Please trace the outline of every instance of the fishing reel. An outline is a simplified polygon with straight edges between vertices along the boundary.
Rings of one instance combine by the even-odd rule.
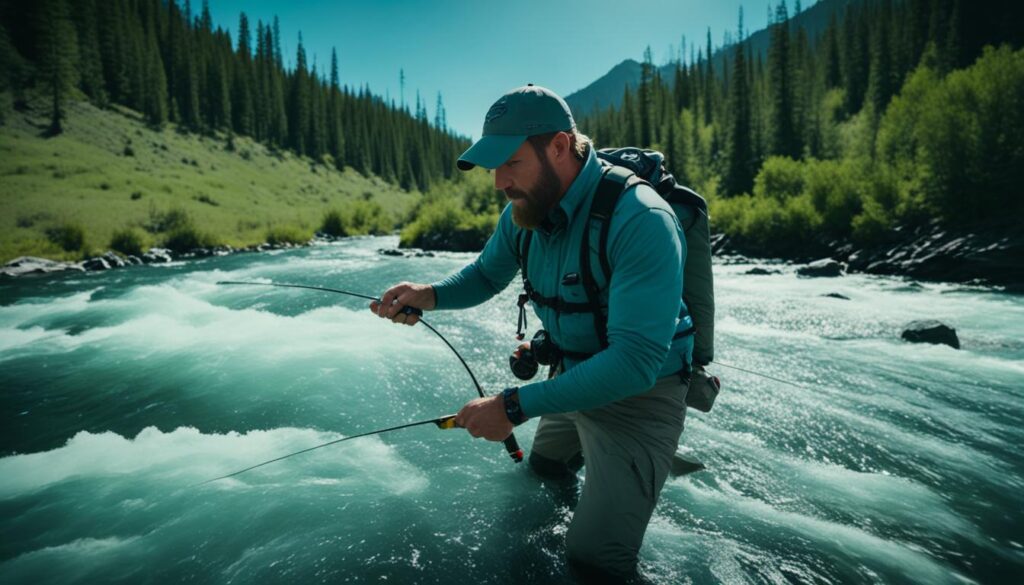
[[[550,366],[558,363],[563,355],[555,343],[549,339],[547,332],[539,329],[529,343],[530,347],[526,349],[518,350],[509,357],[510,367],[514,375],[521,380],[528,380],[536,376],[540,364]]]

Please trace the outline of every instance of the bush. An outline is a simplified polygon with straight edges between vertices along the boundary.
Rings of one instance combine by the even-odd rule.
[[[66,251],[76,251],[82,249],[85,242],[84,229],[78,224],[66,222],[50,228],[46,230],[47,238],[53,243],[59,246]]]
[[[347,230],[341,213],[337,210],[329,210],[324,217],[321,226],[320,231],[332,237],[344,237],[349,235]]]
[[[417,247],[426,249],[460,251],[480,251],[495,228],[498,218],[496,213],[473,215],[457,199],[450,197],[435,200],[420,207],[417,217],[401,231],[400,247]]]
[[[180,230],[186,228],[191,228],[193,222],[188,212],[180,208],[171,208],[165,211],[159,211],[155,207],[151,207],[149,211],[149,221],[144,225],[145,229],[151,233],[160,233]]]
[[[163,247],[167,248],[178,254],[185,253],[198,248],[209,248],[217,246],[220,243],[211,235],[200,231],[189,223],[188,225],[179,227],[168,233],[163,242]]]
[[[312,235],[307,231],[294,226],[276,226],[267,231],[266,242],[273,245],[292,244],[302,244],[308,242]]]
[[[958,223],[1005,218],[1024,209],[1024,198],[1019,197],[1020,186],[1024,181],[1024,150],[1019,146],[1024,130],[1024,50],[1015,51],[1005,46],[996,49],[988,47],[973,66],[953,72],[940,80],[925,62],[912,76],[882,118],[879,131],[879,155],[899,173],[901,206],[912,211],[916,207]]]
[[[321,224],[320,231],[334,237],[342,237],[356,235],[377,235],[390,233],[394,226],[393,219],[378,202],[363,200],[350,200],[340,209],[330,210],[326,213]]]
[[[776,156],[767,159],[756,177],[753,192],[756,197],[772,197],[781,201],[802,194],[804,186],[804,174],[803,163],[789,158]]]
[[[882,205],[873,198],[869,198],[864,201],[863,211],[852,219],[852,236],[857,243],[864,245],[873,245],[885,242],[891,233],[894,222],[892,213],[884,209]]]
[[[111,238],[109,248],[127,255],[142,256],[144,249],[144,236],[134,228],[125,228],[115,232]]]

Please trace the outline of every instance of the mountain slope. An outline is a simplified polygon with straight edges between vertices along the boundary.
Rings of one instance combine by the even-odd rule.
[[[641,64],[632,59],[627,59],[614,67],[606,74],[586,87],[565,97],[575,116],[580,117],[596,110],[619,105],[626,87],[634,88],[639,84],[641,73]],[[833,13],[840,20],[847,4],[862,0],[822,0],[790,19],[793,27],[803,26],[807,31],[809,38],[813,41],[816,35],[825,30]],[[766,28],[750,34],[746,41],[755,56],[759,53],[766,59],[771,36],[770,30]],[[658,67],[663,79],[671,86],[674,81],[674,62]],[[714,64],[716,71],[721,71],[730,53],[729,49],[716,51],[714,55]]]
[[[169,210],[181,210],[191,216],[196,228],[222,242],[236,247],[262,243],[271,229],[294,228],[310,234],[319,227],[325,212],[353,199],[371,198],[379,202],[398,219],[418,197],[376,178],[367,178],[348,168],[343,172],[284,151],[275,152],[249,139],[235,137],[233,151],[228,148],[226,139],[179,132],[170,127],[155,132],[143,123],[139,114],[128,109],[103,110],[81,100],[69,104],[65,133],[53,138],[40,137],[47,124],[45,103],[34,104],[31,112],[6,111],[0,130],[0,264],[20,255],[36,255],[59,259],[79,259],[83,252],[63,250],[47,238],[47,230],[69,223],[83,227],[86,250],[106,250],[113,232],[130,227],[141,228]],[[148,244],[159,244],[160,237],[148,235]]]

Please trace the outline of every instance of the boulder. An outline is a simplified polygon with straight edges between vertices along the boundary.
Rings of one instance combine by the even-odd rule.
[[[960,349],[960,343],[956,334],[956,330],[936,320],[920,320],[909,323],[904,329],[901,335],[902,339],[910,342],[917,343],[945,344],[956,349]]]
[[[106,261],[110,268],[120,268],[128,265],[129,264],[126,260],[116,253],[108,250],[101,258]]]
[[[798,268],[797,273],[800,276],[813,277],[837,277],[842,275],[845,268],[843,264],[830,258],[823,258]]]
[[[405,255],[403,251],[398,249],[379,249],[378,252],[379,254],[389,256],[403,256]]]
[[[760,267],[755,267],[746,271],[744,274],[751,275],[765,275],[778,274],[781,272],[778,270],[773,270],[767,269]]]
[[[142,257],[143,262],[148,264],[157,263],[167,263],[172,261],[172,254],[169,249],[161,248],[150,248]]]
[[[832,298],[844,300],[850,300],[850,298],[846,296],[839,293],[833,292],[825,294],[820,296],[831,298]]]
[[[0,268],[0,275],[11,277],[21,276],[31,274],[45,274],[70,270],[85,271],[80,265],[73,263],[56,261],[43,258],[27,256],[23,256],[15,259]]]
[[[102,257],[94,257],[82,262],[82,267],[87,271],[98,271],[109,270],[112,266]]]

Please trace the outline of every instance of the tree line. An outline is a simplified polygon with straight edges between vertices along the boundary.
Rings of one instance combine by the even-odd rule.
[[[770,9],[770,42],[766,56],[749,48],[740,8],[738,31],[726,35],[726,43],[715,52],[709,30],[706,45],[674,63],[668,76],[652,63],[650,48],[646,52],[639,86],[626,90],[621,104],[586,116],[579,124],[602,145],[637,145],[664,150],[672,172],[683,182],[695,186],[718,202],[719,227],[756,235],[765,242],[774,237],[801,238],[818,229],[834,236],[879,236],[897,220],[915,221],[930,218],[979,221],[1021,206],[1018,194],[1024,163],[1022,57],[1011,50],[1024,40],[1020,3],[992,1],[977,7],[958,0],[850,0],[821,33],[812,36],[793,18],[784,0]],[[948,102],[925,98],[927,93],[946,95],[950,82],[960,87]],[[935,124],[954,124],[945,135],[933,129]],[[1009,48],[985,53],[984,46],[1004,44]],[[899,98],[908,91],[917,93],[918,102]],[[952,76],[966,68],[979,69],[975,74]],[[979,58],[1002,63],[975,64]],[[798,0],[793,14],[802,11]]]
[[[310,64],[300,35],[293,68],[286,68],[281,50],[278,19],[252,27],[245,13],[240,14],[237,39],[212,22],[207,0],[194,16],[190,1],[155,0],[0,0],[0,91],[10,91],[16,107],[24,107],[31,91],[46,96],[50,111],[50,134],[61,133],[65,104],[72,95],[83,95],[101,108],[115,103],[139,111],[154,128],[170,122],[190,131],[249,136],[268,145],[386,179],[409,189],[427,190],[433,182],[453,177],[455,160],[469,142],[447,127],[442,97],[438,93],[435,119],[429,120],[426,103],[417,93],[415,111],[373,95],[367,86],[351,87],[340,83],[337,54],[332,50],[329,71]]]

